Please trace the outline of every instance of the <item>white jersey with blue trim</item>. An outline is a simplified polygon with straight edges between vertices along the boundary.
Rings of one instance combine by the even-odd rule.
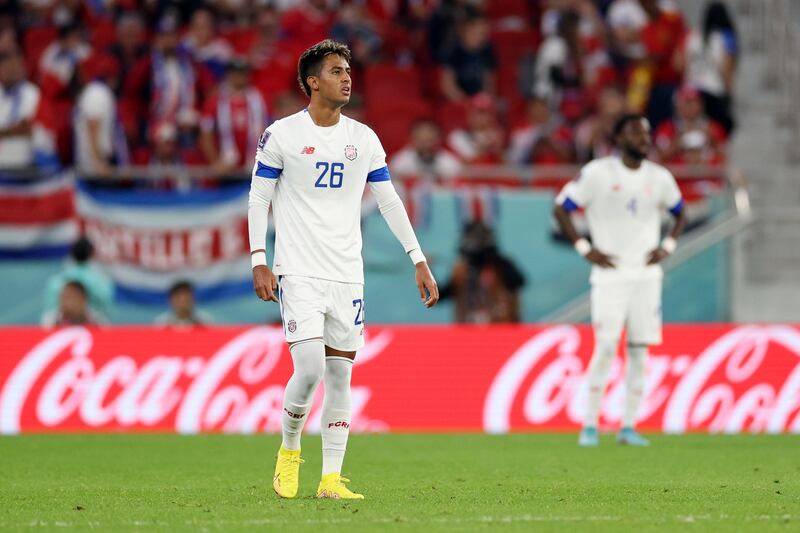
[[[276,236],[273,270],[276,275],[296,275],[352,283],[363,283],[362,239],[360,225],[362,196],[367,182],[389,181],[390,177],[385,159],[386,155],[377,136],[368,126],[342,115],[336,125],[328,127],[316,126],[307,110],[295,114],[275,122],[266,129],[259,142],[253,179],[277,180],[272,205]]]
[[[584,207],[593,245],[604,253],[612,256],[617,268],[612,269],[593,266],[591,278],[592,282],[632,277],[662,276],[663,272],[659,265],[646,265],[648,254],[659,246],[663,210],[667,209],[676,214],[684,207],[681,193],[673,176],[665,167],[644,159],[638,169],[630,169],[616,156],[609,156],[592,161],[583,167],[577,177],[566,185],[555,201],[569,211]]]

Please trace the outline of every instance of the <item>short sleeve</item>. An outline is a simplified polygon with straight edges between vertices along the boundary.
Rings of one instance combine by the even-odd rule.
[[[675,215],[676,215],[683,209],[683,199],[679,188],[673,175],[665,169],[663,173],[663,180],[661,201],[662,205]]]
[[[280,175],[283,169],[283,156],[279,141],[276,137],[274,124],[264,130],[259,140],[256,156],[256,160],[253,173],[253,177],[258,177],[270,179],[277,179]]]
[[[386,154],[379,139],[374,131],[370,130],[370,160],[367,178],[368,182],[388,181],[391,179],[386,162]]]
[[[81,114],[90,119],[102,119],[110,116],[114,108],[113,96],[110,91],[105,91],[97,84],[90,84],[85,90],[80,99],[79,105]]]
[[[569,211],[573,211],[579,208],[587,207],[591,203],[593,194],[592,177],[592,173],[586,165],[573,180],[566,184],[557,197],[555,202]]]

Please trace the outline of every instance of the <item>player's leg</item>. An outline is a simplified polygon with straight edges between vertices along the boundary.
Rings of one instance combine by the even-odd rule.
[[[280,284],[279,297],[284,328],[293,363],[293,373],[286,386],[284,394],[282,418],[282,443],[278,456],[273,483],[273,488],[280,497],[292,498],[296,495],[299,483],[299,466],[302,461],[300,457],[300,438],[312,404],[314,394],[324,374],[325,364],[325,348],[322,336],[324,324],[324,318],[320,304],[323,293],[316,280],[297,277],[282,277]]]
[[[593,284],[591,291],[591,311],[595,345],[587,373],[587,402],[583,425],[579,440],[580,446],[595,446],[599,444],[598,426],[599,414],[610,368],[613,362],[624,322],[625,312],[629,287],[622,283]]]
[[[351,425],[351,376],[356,350],[363,346],[363,285],[357,284],[331,283],[329,305],[325,319],[326,364],[324,377],[325,391],[321,421],[321,430],[323,454],[322,476],[317,495],[321,498],[361,499],[363,495],[352,492],[344,484],[348,479],[341,477],[341,472]]]
[[[619,443],[646,447],[650,442],[635,431],[635,423],[644,396],[645,372],[649,345],[660,345],[662,336],[661,319],[661,279],[652,279],[639,282],[631,301],[628,322],[628,340],[625,375],[625,396],[622,419],[622,425],[618,438]]]

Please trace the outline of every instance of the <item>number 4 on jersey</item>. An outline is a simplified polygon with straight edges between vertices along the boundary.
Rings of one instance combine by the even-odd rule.
[[[341,188],[343,183],[343,174],[344,164],[336,162],[331,163],[320,161],[315,164],[317,169],[323,169],[315,183],[315,188]]]

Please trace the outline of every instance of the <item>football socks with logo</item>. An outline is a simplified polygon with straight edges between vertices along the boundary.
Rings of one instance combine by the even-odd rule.
[[[325,372],[325,347],[321,338],[294,343],[290,348],[294,367],[293,373],[285,388],[282,418],[282,446],[289,450],[300,450],[300,438],[313,398],[314,393]]]
[[[325,393],[321,421],[322,453],[323,457],[322,474],[340,473],[344,459],[351,421],[351,391],[350,384],[353,364],[352,360],[342,357],[328,356],[326,360],[324,375]]]
[[[645,369],[648,350],[646,346],[629,346],[627,350],[625,377],[625,397],[623,414],[622,419],[622,427],[627,428],[631,428],[635,426],[636,418],[642,400],[645,378]]]

